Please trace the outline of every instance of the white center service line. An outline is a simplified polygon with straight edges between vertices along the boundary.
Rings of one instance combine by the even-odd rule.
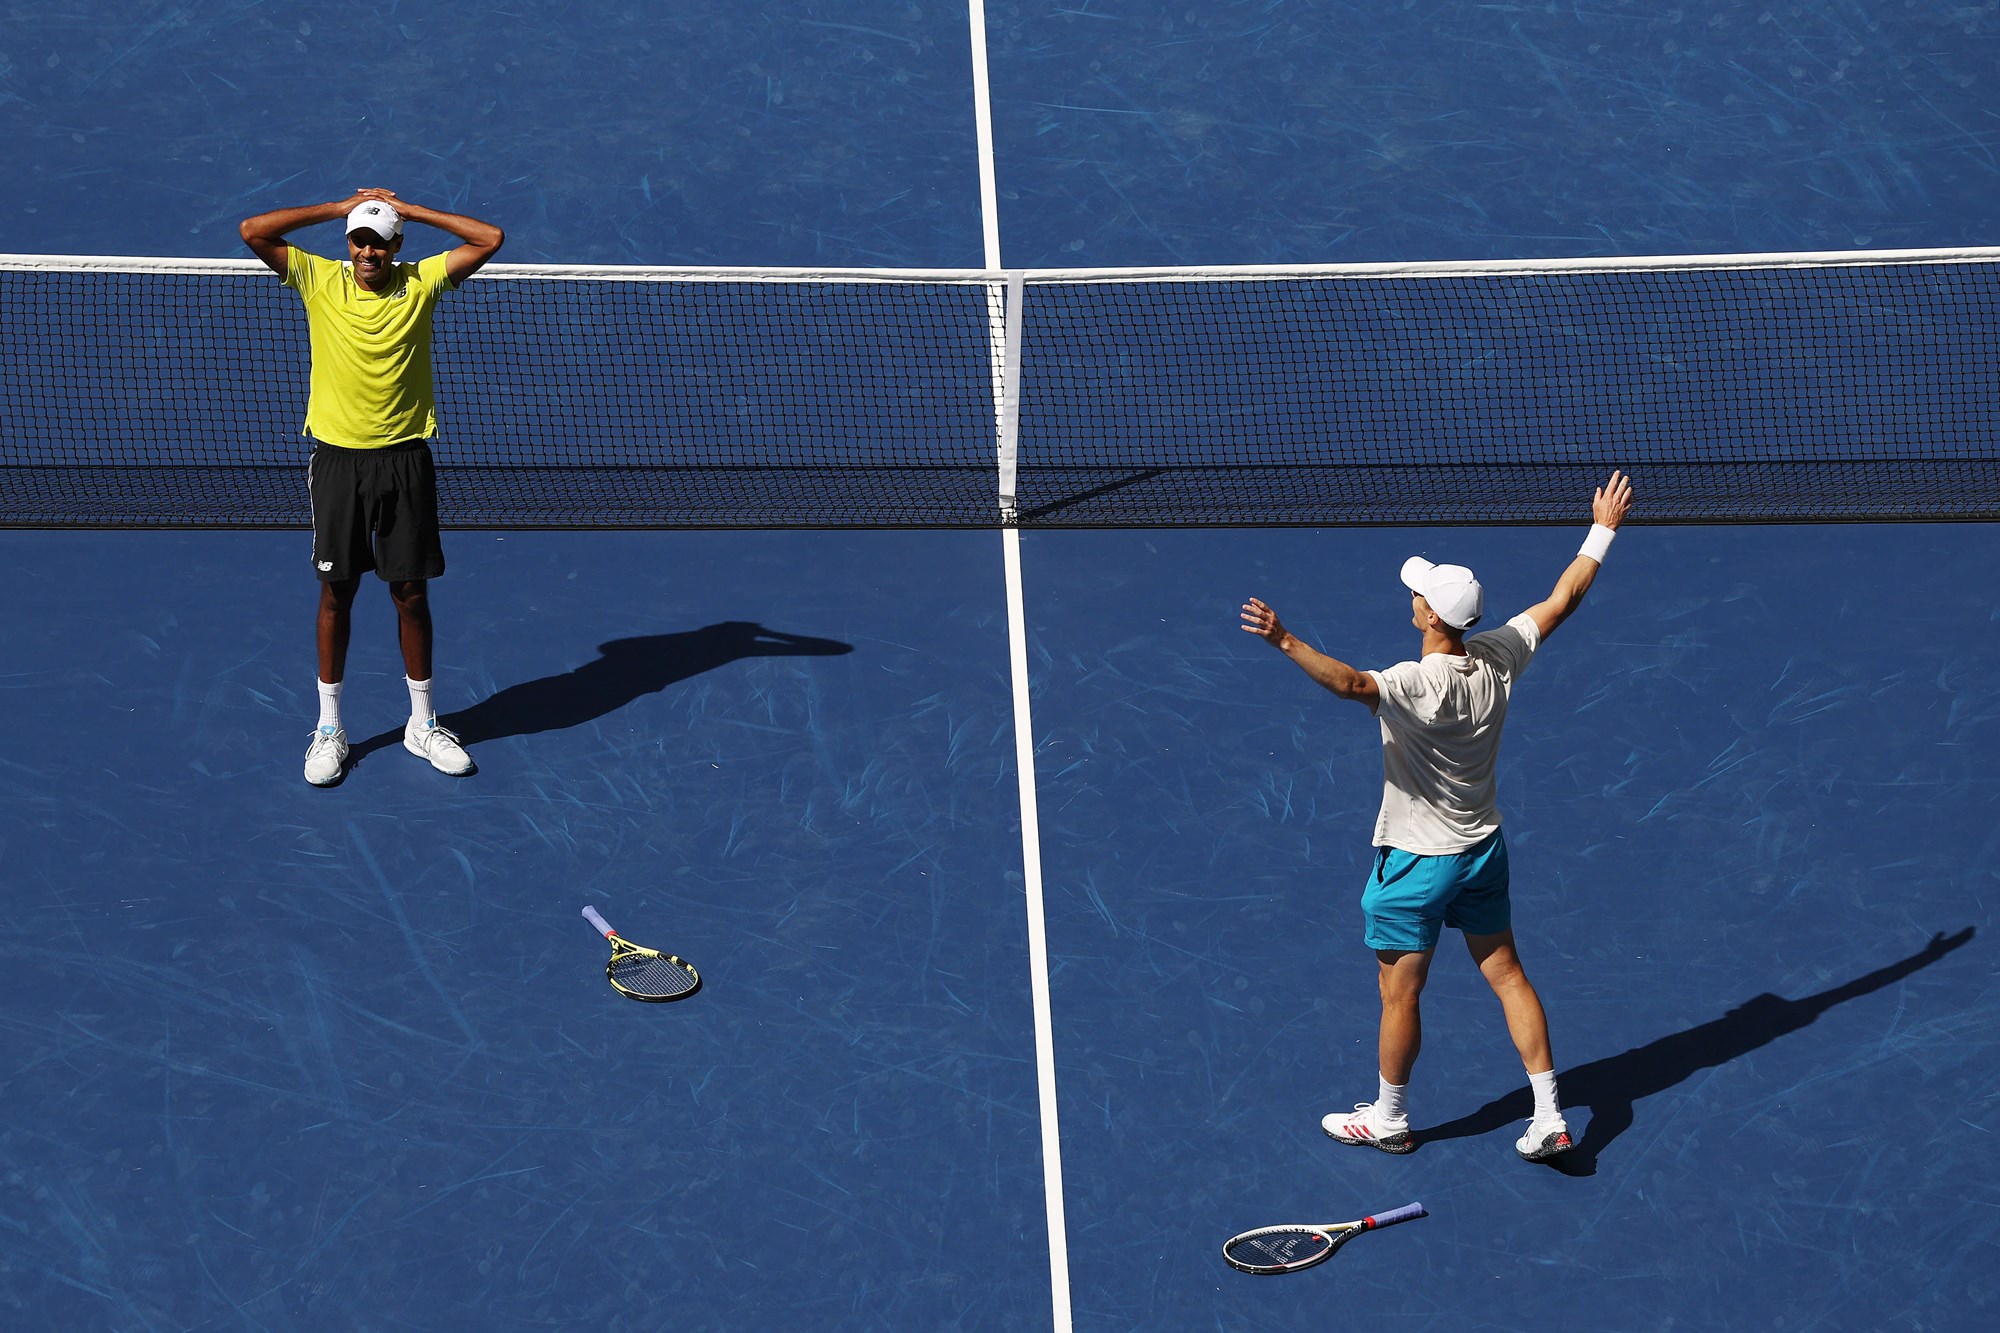
[[[1027,659],[1027,648],[1018,528],[1008,527],[1003,531],[1017,768],[1019,783],[1030,969],[1054,1323],[1057,1333],[1069,1333],[1072,1328],[1048,962]]]
[[[1018,529],[1010,524],[1002,528],[1024,877],[1053,1321],[1054,1333],[1072,1333],[1072,1320],[1041,859],[1027,660],[1027,644]],[[978,156],[984,267],[991,274],[1001,269],[984,0],[968,0]],[[1016,283],[1011,300],[1017,304],[1021,293]]]

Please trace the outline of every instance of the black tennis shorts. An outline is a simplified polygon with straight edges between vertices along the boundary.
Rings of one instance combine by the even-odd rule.
[[[439,577],[445,569],[438,521],[434,462],[428,443],[419,439],[377,449],[350,449],[315,441],[309,462],[309,490],[313,519],[313,564],[323,582],[345,581],[373,568],[383,581],[415,581]]]

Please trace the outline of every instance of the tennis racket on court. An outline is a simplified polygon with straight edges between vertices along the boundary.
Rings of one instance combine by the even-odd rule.
[[[606,969],[610,986],[627,997],[638,1001],[661,1002],[685,998],[700,988],[701,981],[696,969],[679,957],[629,943],[617,933],[592,906],[584,906],[581,914],[612,943],[612,954]]]
[[[1328,1224],[1289,1224],[1266,1227],[1240,1233],[1223,1244],[1223,1255],[1229,1264],[1241,1271],[1256,1274],[1280,1274],[1300,1271],[1325,1261],[1345,1243],[1361,1233],[1428,1215],[1422,1204],[1414,1202],[1391,1211],[1353,1221]]]

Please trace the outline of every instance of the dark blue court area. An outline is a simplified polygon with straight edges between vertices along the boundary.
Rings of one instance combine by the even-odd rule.
[[[447,532],[436,701],[480,767],[453,781],[402,750],[406,700],[388,596],[363,586],[344,706],[358,762],[332,790],[300,779],[313,716],[313,583],[304,531],[0,532],[0,1323],[25,1330],[1331,1330],[1977,1330],[2000,1323],[2000,923],[1998,531],[1990,524],[1645,526],[1646,468],[1633,466],[1641,504],[1584,609],[1541,652],[1516,695],[1501,774],[1522,953],[1547,1003],[1576,1152],[1533,1166],[1512,1151],[1530,1102],[1495,1000],[1451,938],[1438,953],[1412,1099],[1419,1149],[1400,1158],[1332,1144],[1318,1118],[1374,1096],[1376,996],[1357,905],[1382,778],[1376,725],[1236,627],[1243,599],[1264,597],[1301,636],[1366,667],[1414,652],[1399,564],[1410,553],[1474,565],[1503,615],[1543,597],[1584,534],[1587,492],[1572,527],[1035,531],[1020,533],[1037,822],[1023,823],[1003,536],[996,531]],[[1976,246],[2000,239],[1999,6],[1084,4],[986,7],[1001,255],[1015,266],[1243,264]],[[10,146],[0,252],[231,257],[240,217],[376,185],[503,223],[509,261],[937,268],[983,264],[969,19],[962,7],[872,3],[387,5],[329,11],[124,0],[0,6],[0,134]],[[1415,1200],[1430,1211],[1297,1276],[1248,1277],[1222,1262],[1222,1239],[1255,1225],[1348,1219]],[[704,988],[679,1004],[635,1005],[611,991],[583,906],[701,968]],[[1047,1206],[1026,836],[1039,848],[1060,1154],[1060,1230]],[[61,360],[0,307],[4,353]]]

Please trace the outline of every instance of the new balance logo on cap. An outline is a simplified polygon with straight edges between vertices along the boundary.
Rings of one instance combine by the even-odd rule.
[[[379,200],[367,200],[348,213],[346,220],[346,231],[350,234],[358,230],[368,230],[384,241],[392,241],[400,235],[402,228],[402,220],[398,212],[391,206]]]

